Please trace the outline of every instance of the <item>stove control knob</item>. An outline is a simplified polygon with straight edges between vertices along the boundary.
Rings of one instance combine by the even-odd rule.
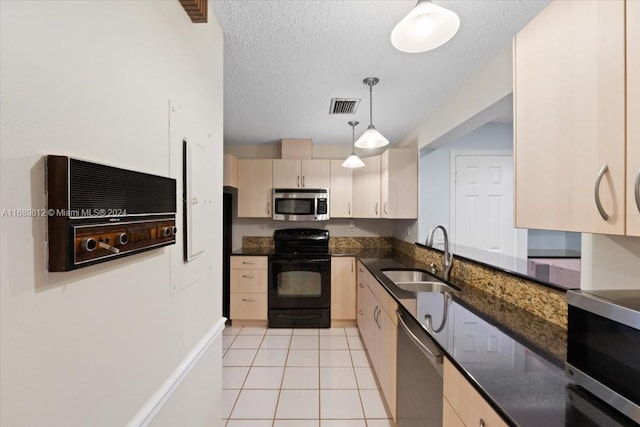
[[[176,235],[177,233],[177,227],[175,226],[174,225],[171,229],[171,231],[172,235]]]
[[[117,243],[121,245],[125,245],[128,243],[129,239],[129,238],[126,232],[118,234],[117,239]]]
[[[97,243],[95,239],[93,238],[84,238],[81,243],[81,247],[83,251],[90,252],[94,251],[97,247]]]
[[[171,234],[171,227],[163,227],[162,230],[162,236],[165,237],[169,237]]]

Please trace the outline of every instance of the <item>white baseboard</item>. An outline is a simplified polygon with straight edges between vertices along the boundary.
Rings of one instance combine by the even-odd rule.
[[[129,427],[147,427],[163,406],[171,397],[175,391],[196,364],[212,343],[221,333],[225,326],[226,319],[222,316],[194,347],[173,372],[165,381],[161,386],[127,425]]]

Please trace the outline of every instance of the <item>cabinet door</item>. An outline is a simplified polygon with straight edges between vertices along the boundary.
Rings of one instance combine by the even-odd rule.
[[[627,187],[627,235],[634,236],[640,236],[640,119],[640,73],[640,1],[626,1],[627,35]]]
[[[418,179],[417,150],[410,148],[402,148],[398,149],[389,149],[383,153],[381,160],[381,217],[396,219],[413,219],[417,218],[418,201]]]
[[[349,168],[345,168],[341,166],[343,160],[330,160],[330,218],[352,218],[353,179],[353,169]]]
[[[302,187],[307,188],[330,188],[330,160],[318,159],[301,161],[302,177]]]
[[[380,156],[374,156],[362,159],[366,166],[354,169],[353,174],[354,179],[353,192],[353,218],[380,218]]]
[[[355,257],[331,257],[331,318],[338,320],[356,320],[356,282],[355,261]]]
[[[238,159],[238,200],[237,211],[238,217],[271,217],[272,171],[272,160],[268,159]]]
[[[396,404],[397,356],[397,322],[394,315],[393,319],[384,309],[378,316],[378,323],[380,326],[380,351],[379,355],[380,361],[380,372],[376,372],[385,398],[393,419],[396,420]]]
[[[230,154],[224,154],[223,173],[223,185],[235,188],[237,188],[238,166],[238,159],[234,156]]]
[[[300,188],[302,185],[301,161],[297,159],[273,159],[273,188]]]
[[[624,1],[553,1],[514,38],[514,94],[516,178],[516,227],[613,234],[624,234],[625,138],[625,102]],[[596,207],[597,196],[601,200],[602,208],[609,217],[606,221]],[[605,165],[609,168],[597,185],[599,173]]]
[[[365,323],[366,319],[365,314],[365,292],[368,287],[367,282],[368,284],[367,275],[368,272],[364,266],[358,261],[357,278],[356,276],[357,284],[357,313],[356,311],[357,319],[357,325],[359,329],[362,336],[364,337],[363,329],[365,328]]]
[[[502,419],[464,377],[448,359],[445,359],[443,371],[443,395],[465,425],[470,426],[484,425],[486,427],[506,427],[507,425]]]

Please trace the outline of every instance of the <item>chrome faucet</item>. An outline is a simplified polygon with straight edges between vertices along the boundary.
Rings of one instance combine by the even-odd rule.
[[[448,235],[446,229],[443,225],[435,225],[430,231],[427,237],[425,245],[428,247],[433,247],[433,237],[437,229],[441,229],[443,234],[444,240],[443,272],[443,277],[445,280],[449,280],[449,277],[452,266],[453,260],[453,255],[449,252],[449,248]]]

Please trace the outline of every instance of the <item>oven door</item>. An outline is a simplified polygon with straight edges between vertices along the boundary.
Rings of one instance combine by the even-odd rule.
[[[330,308],[331,297],[330,280],[330,271],[331,265],[329,256],[322,255],[318,256],[310,255],[271,255],[269,259],[269,279],[268,294],[269,308],[289,308],[293,309],[306,308]]]

